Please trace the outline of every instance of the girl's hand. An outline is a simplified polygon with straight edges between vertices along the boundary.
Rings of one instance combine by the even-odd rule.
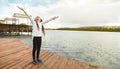
[[[21,7],[17,6],[20,10],[25,10]]]
[[[54,20],[58,18],[58,16],[56,16],[51,19]]]

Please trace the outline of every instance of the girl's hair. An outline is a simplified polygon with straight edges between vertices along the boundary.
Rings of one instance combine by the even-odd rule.
[[[45,37],[45,29],[43,24],[42,26],[42,31]],[[41,18],[40,22],[44,21],[42,20]]]
[[[42,26],[42,31],[45,36],[45,30],[43,24]],[[37,22],[36,24],[39,31],[39,26]],[[44,21],[42,20],[41,18],[40,22]]]

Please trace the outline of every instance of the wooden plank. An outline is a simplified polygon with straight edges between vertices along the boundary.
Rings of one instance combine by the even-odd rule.
[[[21,61],[21,62],[17,64],[10,68],[18,68],[16,67],[21,66],[22,69],[24,69],[27,65],[32,64],[32,53],[31,55],[32,52],[30,50],[29,57],[28,58],[24,58],[24,61]],[[43,52],[41,55],[45,54],[47,52]]]
[[[10,49],[3,52],[0,52],[0,58],[14,53],[27,49],[27,48],[22,47],[20,48]]]
[[[22,57],[21,59],[17,60],[19,61],[13,60],[11,62],[7,62],[10,64],[4,66],[3,68],[7,69],[10,68],[19,63],[24,60],[23,59]],[[28,54],[26,54],[25,56],[27,59]],[[21,66],[20,65],[20,67],[21,67]]]
[[[57,56],[52,54],[53,55],[49,56],[47,60],[46,61],[45,63],[44,61],[45,68],[47,68],[51,69],[51,68],[53,64],[56,60],[58,57]]]
[[[3,64],[14,59],[20,59],[18,58],[29,52],[31,51],[28,49],[26,49],[26,50],[14,53],[15,54],[11,54],[1,58],[1,60],[0,64]],[[24,54],[23,55],[23,53],[24,53]],[[16,55],[18,56],[15,56]],[[13,57],[14,56],[16,57]]]
[[[39,66],[42,67],[40,66],[44,64],[46,59],[48,58],[46,57],[49,57],[54,54],[48,52],[48,51],[45,53],[46,54],[40,57],[45,59],[42,59],[43,62],[40,64],[35,66],[38,66],[39,69]],[[34,69],[32,67],[35,65],[31,64],[29,65],[24,69]]]
[[[9,45],[9,47],[7,43],[6,46],[8,47],[1,47],[0,53],[1,52],[3,52],[7,50],[7,51],[12,49],[21,48],[21,47],[25,48],[26,47],[23,47],[27,45],[23,45],[19,43],[13,43],[14,45]],[[28,48],[28,47],[27,46],[27,48]],[[11,43],[11,44],[12,44],[12,43]]]
[[[13,38],[9,38],[9,40],[6,40],[5,38],[1,38],[3,39],[0,39],[0,46],[5,45],[7,43],[8,44],[12,42],[18,42],[18,39]]]
[[[50,69],[49,65],[51,64],[51,58],[53,60],[55,56],[55,55],[52,54],[53,53],[48,53],[51,54],[47,56],[47,58],[44,58],[42,64],[41,63],[38,67],[38,69]]]
[[[63,58],[58,67],[58,69],[65,69],[65,66],[68,60],[68,58]]]
[[[61,57],[57,55],[58,56],[53,59],[55,60],[57,61],[52,62],[52,64],[51,68],[54,69],[58,69],[60,64],[61,64],[62,58]],[[58,57],[59,58],[57,58],[57,57]],[[55,58],[56,58],[56,59],[55,59]]]
[[[27,60],[27,56],[29,56],[29,54],[25,53],[25,54],[18,58],[16,58],[10,61],[8,61],[0,66],[0,67],[5,68],[3,67],[8,68],[9,68],[9,67],[14,65],[24,60],[25,57]],[[14,55],[13,57],[15,57]],[[11,58],[12,58],[12,57],[11,56]]]

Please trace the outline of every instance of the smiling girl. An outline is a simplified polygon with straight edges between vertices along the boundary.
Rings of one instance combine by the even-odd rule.
[[[18,6],[19,9],[21,10],[27,15],[31,22],[33,30],[32,29],[33,43],[33,47],[32,54],[33,62],[32,60],[33,64],[37,64],[43,61],[39,58],[39,57],[41,45],[42,40],[42,36],[45,35],[44,28],[43,24],[44,26],[44,24],[49,22],[50,21],[54,20],[58,18],[58,16],[53,17],[48,20],[47,20],[43,22],[40,16],[36,16],[34,20],[29,16],[31,15],[28,15],[26,11],[22,8]]]

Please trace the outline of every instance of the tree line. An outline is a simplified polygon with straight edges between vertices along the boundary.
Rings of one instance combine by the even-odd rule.
[[[71,28],[66,27],[62,28],[52,29],[50,30],[68,30],[81,31],[107,31],[116,32],[120,32],[120,26],[85,26],[87,27],[83,27]]]

